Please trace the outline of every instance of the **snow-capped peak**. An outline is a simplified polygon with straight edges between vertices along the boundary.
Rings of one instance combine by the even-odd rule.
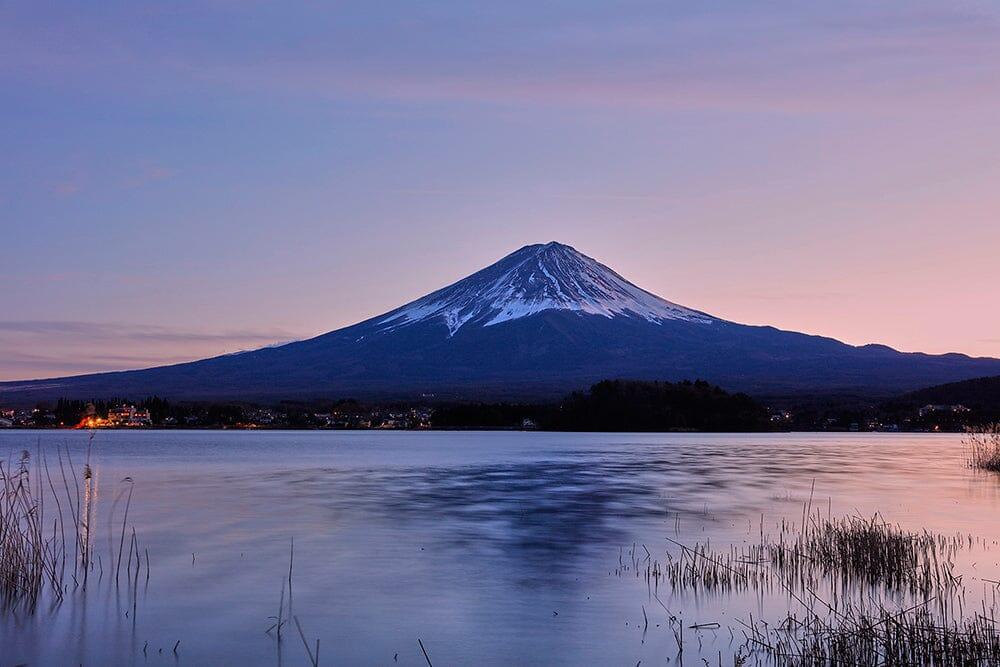
[[[375,323],[380,330],[387,331],[419,322],[439,320],[445,324],[451,336],[468,323],[489,326],[529,316],[547,310],[565,310],[607,317],[638,317],[657,324],[670,319],[708,324],[716,320],[706,314],[669,302],[634,285],[607,267],[567,245],[551,242],[523,247],[490,266],[455,283],[389,313]]]

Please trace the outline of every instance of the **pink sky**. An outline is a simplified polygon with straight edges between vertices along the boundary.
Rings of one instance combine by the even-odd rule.
[[[0,316],[0,380],[157,365],[314,335],[375,315],[451,282],[526,244],[554,240],[568,243],[664,298],[732,320],[828,335],[853,344],[880,342],[900,349],[1000,356],[1000,221],[1000,9],[987,2],[777,3],[765,7],[726,2],[685,7],[638,1],[604,6],[575,2],[407,5],[294,3],[138,3],[106,8],[14,2],[0,8],[0,230],[4,303]]]

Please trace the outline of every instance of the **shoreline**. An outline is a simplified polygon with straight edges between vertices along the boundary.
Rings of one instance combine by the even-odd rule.
[[[276,432],[287,431],[357,432],[461,432],[550,433],[610,433],[681,434],[744,434],[748,435],[808,433],[883,435],[910,434],[945,435],[962,435],[966,431],[956,430],[900,429],[892,430],[806,429],[772,430],[708,430],[686,429],[658,430],[576,430],[535,428],[531,429],[494,427],[388,428],[360,428],[300,427],[290,426],[268,427],[206,426],[103,427],[96,429],[84,429],[73,427],[30,427],[16,426],[0,428],[0,432],[51,431],[67,432],[72,431],[96,432],[100,431],[133,432],[165,431],[172,432],[189,431],[193,432],[214,431]]]

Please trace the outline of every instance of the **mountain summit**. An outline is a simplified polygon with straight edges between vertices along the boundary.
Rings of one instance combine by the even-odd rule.
[[[275,400],[288,398],[399,397],[538,399],[557,396],[606,378],[675,380],[701,378],[731,389],[762,393],[799,391],[822,392],[844,391],[882,394],[1000,373],[1000,360],[964,356],[903,353],[881,345],[853,346],[828,338],[730,322],[668,301],[639,288],[608,267],[566,245],[556,242],[526,246],[456,283],[372,319],[307,340],[171,366],[43,380],[0,383],[0,402],[29,404],[40,399],[159,395],[175,399]]]
[[[389,331],[421,322],[443,321],[451,336],[466,324],[489,326],[534,315],[547,310],[570,311],[610,318],[615,316],[638,317],[655,324],[668,320],[710,323],[713,319],[705,314],[672,303],[637,287],[606,266],[568,246],[557,242],[524,246],[492,265],[455,283],[393,311],[377,322],[377,331]]]

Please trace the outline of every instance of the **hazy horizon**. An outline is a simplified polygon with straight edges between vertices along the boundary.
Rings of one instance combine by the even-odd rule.
[[[834,6],[721,2],[693,7],[636,1],[612,6],[573,2],[478,6],[447,2],[399,7],[391,4],[135,3],[120,5],[13,2],[0,7],[0,146],[4,305],[0,318],[0,380],[28,379],[180,362],[320,334],[383,313],[472,273],[525,244],[555,240],[567,243],[663,298],[729,320],[829,336],[853,344],[880,343],[902,350],[1000,357],[1000,310],[996,306],[1000,155],[1000,7],[986,2],[839,3]]]

